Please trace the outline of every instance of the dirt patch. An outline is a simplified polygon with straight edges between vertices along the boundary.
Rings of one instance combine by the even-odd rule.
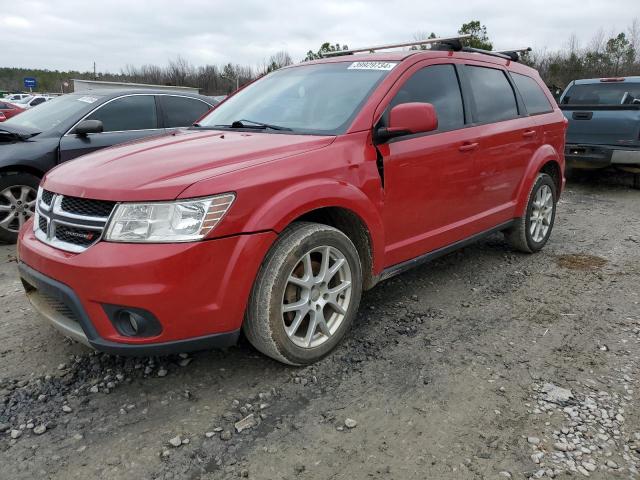
[[[410,480],[579,479],[640,479],[640,291],[640,250],[636,241],[640,217],[638,191],[605,183],[596,175],[592,183],[570,183],[560,203],[554,233],[544,250],[532,256],[512,252],[500,234],[384,282],[365,294],[358,317],[347,338],[334,353],[311,367],[288,368],[256,353],[246,342],[229,349],[168,357],[128,359],[90,352],[80,345],[66,341],[38,318],[27,302],[17,274],[13,247],[0,246],[0,479],[95,480],[221,480],[245,478],[252,480]]]
[[[567,254],[558,256],[557,263],[561,267],[573,270],[580,270],[584,271],[601,269],[600,268],[607,264],[607,260],[598,256],[586,254]]]

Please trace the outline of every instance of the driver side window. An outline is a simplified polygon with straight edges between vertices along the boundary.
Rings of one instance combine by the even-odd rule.
[[[89,120],[100,120],[103,124],[104,132],[139,130],[158,129],[157,120],[155,99],[153,95],[132,95],[115,99],[103,105],[86,118]]]
[[[450,64],[428,66],[415,72],[404,84],[390,103],[382,117],[381,122],[382,126],[388,125],[389,110],[399,104],[414,102],[431,103],[435,108],[438,118],[438,128],[435,132],[441,132],[464,128],[464,112],[462,96],[458,79],[454,66]]]

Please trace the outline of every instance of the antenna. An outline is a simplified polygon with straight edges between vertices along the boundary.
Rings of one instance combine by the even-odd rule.
[[[454,50],[462,50],[462,45],[460,41],[471,37],[471,34],[450,37],[432,38],[422,40],[395,44],[379,45],[346,50],[339,50],[321,53],[323,57],[337,56],[344,55],[349,55],[357,53],[366,53],[381,50],[429,44],[445,44]]]

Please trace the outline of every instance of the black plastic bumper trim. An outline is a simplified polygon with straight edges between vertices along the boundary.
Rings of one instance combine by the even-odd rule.
[[[222,333],[199,337],[168,342],[143,344],[126,344],[107,341],[102,339],[90,341],[91,344],[95,349],[106,353],[125,356],[146,356],[167,355],[177,353],[183,353],[193,351],[230,347],[236,344],[240,334],[240,330]]]

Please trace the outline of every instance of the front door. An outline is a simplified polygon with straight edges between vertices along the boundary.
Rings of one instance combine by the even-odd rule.
[[[84,120],[100,120],[103,124],[104,132],[85,135],[75,135],[72,130],[61,138],[59,160],[63,162],[102,148],[149,136],[157,135],[165,131],[159,127],[155,96],[146,94],[136,94],[117,98],[107,102],[88,115]]]
[[[476,141],[470,129],[465,128],[465,109],[456,68],[453,64],[438,64],[427,66],[414,66],[406,73],[380,121],[384,125],[389,111],[394,105],[410,102],[426,102],[434,105],[438,118],[438,129],[433,132],[396,138],[377,146],[383,158],[385,199],[384,216],[386,237],[385,266],[393,265],[415,257],[466,237],[471,233],[466,221],[471,215],[475,187],[474,168]]]

